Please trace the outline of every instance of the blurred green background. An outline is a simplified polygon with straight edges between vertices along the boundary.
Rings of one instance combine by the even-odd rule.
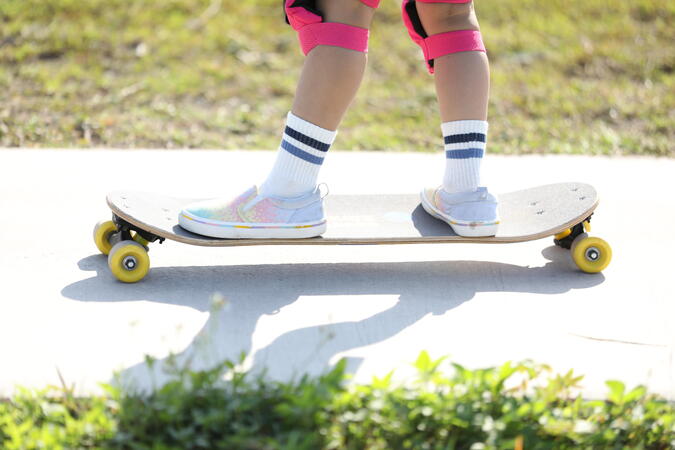
[[[55,147],[231,148],[276,148],[303,59],[294,33],[284,22],[279,0],[1,0],[0,5],[0,146]],[[675,94],[673,68],[675,60],[675,3],[661,0],[475,0],[492,66],[490,153],[520,153],[640,154],[674,156]],[[342,149],[436,151],[442,146],[432,78],[426,73],[419,49],[409,39],[400,19],[400,0],[383,0],[372,27],[369,70],[358,98],[344,121],[335,147]]]

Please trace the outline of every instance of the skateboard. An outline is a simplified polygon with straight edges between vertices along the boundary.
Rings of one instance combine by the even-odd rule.
[[[148,251],[151,243],[169,240],[186,244],[209,247],[264,245],[356,245],[379,244],[452,243],[513,243],[535,240],[553,236],[555,245],[571,250],[572,259],[583,272],[596,273],[605,269],[610,263],[612,254],[608,243],[597,237],[590,237],[590,219],[599,202],[596,191],[592,186],[582,183],[557,183],[498,195],[501,222],[497,235],[490,237],[460,237],[445,223],[429,215],[423,208],[417,195],[343,195],[329,196],[324,200],[328,226],[327,232],[321,237],[298,239],[220,239],[201,236],[182,229],[178,223],[178,214],[184,206],[199,199],[184,199],[151,193],[120,191],[108,194],[107,203],[112,211],[112,220],[99,222],[94,229],[94,241],[101,253],[108,256],[108,265],[113,275],[120,281],[131,283],[142,280],[150,269]]]

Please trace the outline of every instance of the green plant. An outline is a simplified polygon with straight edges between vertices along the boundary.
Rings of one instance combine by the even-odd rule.
[[[667,449],[675,447],[675,406],[641,387],[628,391],[620,381],[607,381],[609,390],[606,400],[585,400],[579,394],[578,384],[582,378],[573,374],[553,375],[548,367],[528,362],[474,370],[439,359],[435,360],[423,351],[416,362],[417,376],[410,380],[396,380],[392,372],[367,384],[349,384],[345,372],[345,361],[339,362],[330,372],[318,377],[306,376],[288,383],[270,381],[263,375],[254,376],[241,370],[240,363],[227,362],[207,370],[196,371],[171,365],[171,381],[144,394],[107,386],[103,395],[77,399],[66,389],[53,388],[38,392],[22,390],[14,397],[0,404],[0,447],[8,449],[50,448],[173,449],[225,448],[230,449],[414,449],[512,449],[521,445],[528,449]]]

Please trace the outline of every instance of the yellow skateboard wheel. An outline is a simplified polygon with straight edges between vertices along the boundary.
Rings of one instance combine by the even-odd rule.
[[[146,249],[140,244],[134,241],[120,241],[113,246],[108,256],[108,265],[113,275],[119,280],[126,283],[134,283],[143,279],[149,271],[150,265],[150,260]]]
[[[96,224],[93,231],[93,236],[95,245],[102,254],[107,255],[109,254],[111,250],[113,245],[110,241],[111,236],[116,232],[117,232],[117,228],[111,220],[106,221],[101,221]]]
[[[589,237],[587,233],[583,233],[576,237],[572,244],[571,251],[572,258],[579,269],[587,273],[598,273],[605,269],[610,264],[612,257],[612,251],[610,245],[603,239],[596,237]]]

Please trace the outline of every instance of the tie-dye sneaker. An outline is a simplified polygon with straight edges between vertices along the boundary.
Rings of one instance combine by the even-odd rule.
[[[421,202],[424,209],[431,215],[449,224],[457,235],[468,237],[478,237],[493,236],[498,232],[499,220],[497,208],[498,204],[497,199],[487,191],[486,187],[480,187],[474,192],[447,193],[442,187],[424,189],[421,193]]]
[[[319,188],[307,195],[294,198],[275,198],[259,194],[258,188],[254,186],[234,199],[216,199],[200,201],[189,205],[182,210],[179,217],[179,225],[189,231],[202,235],[219,238],[244,239],[306,238],[318,236],[326,231],[326,222],[323,207],[323,198]]]

